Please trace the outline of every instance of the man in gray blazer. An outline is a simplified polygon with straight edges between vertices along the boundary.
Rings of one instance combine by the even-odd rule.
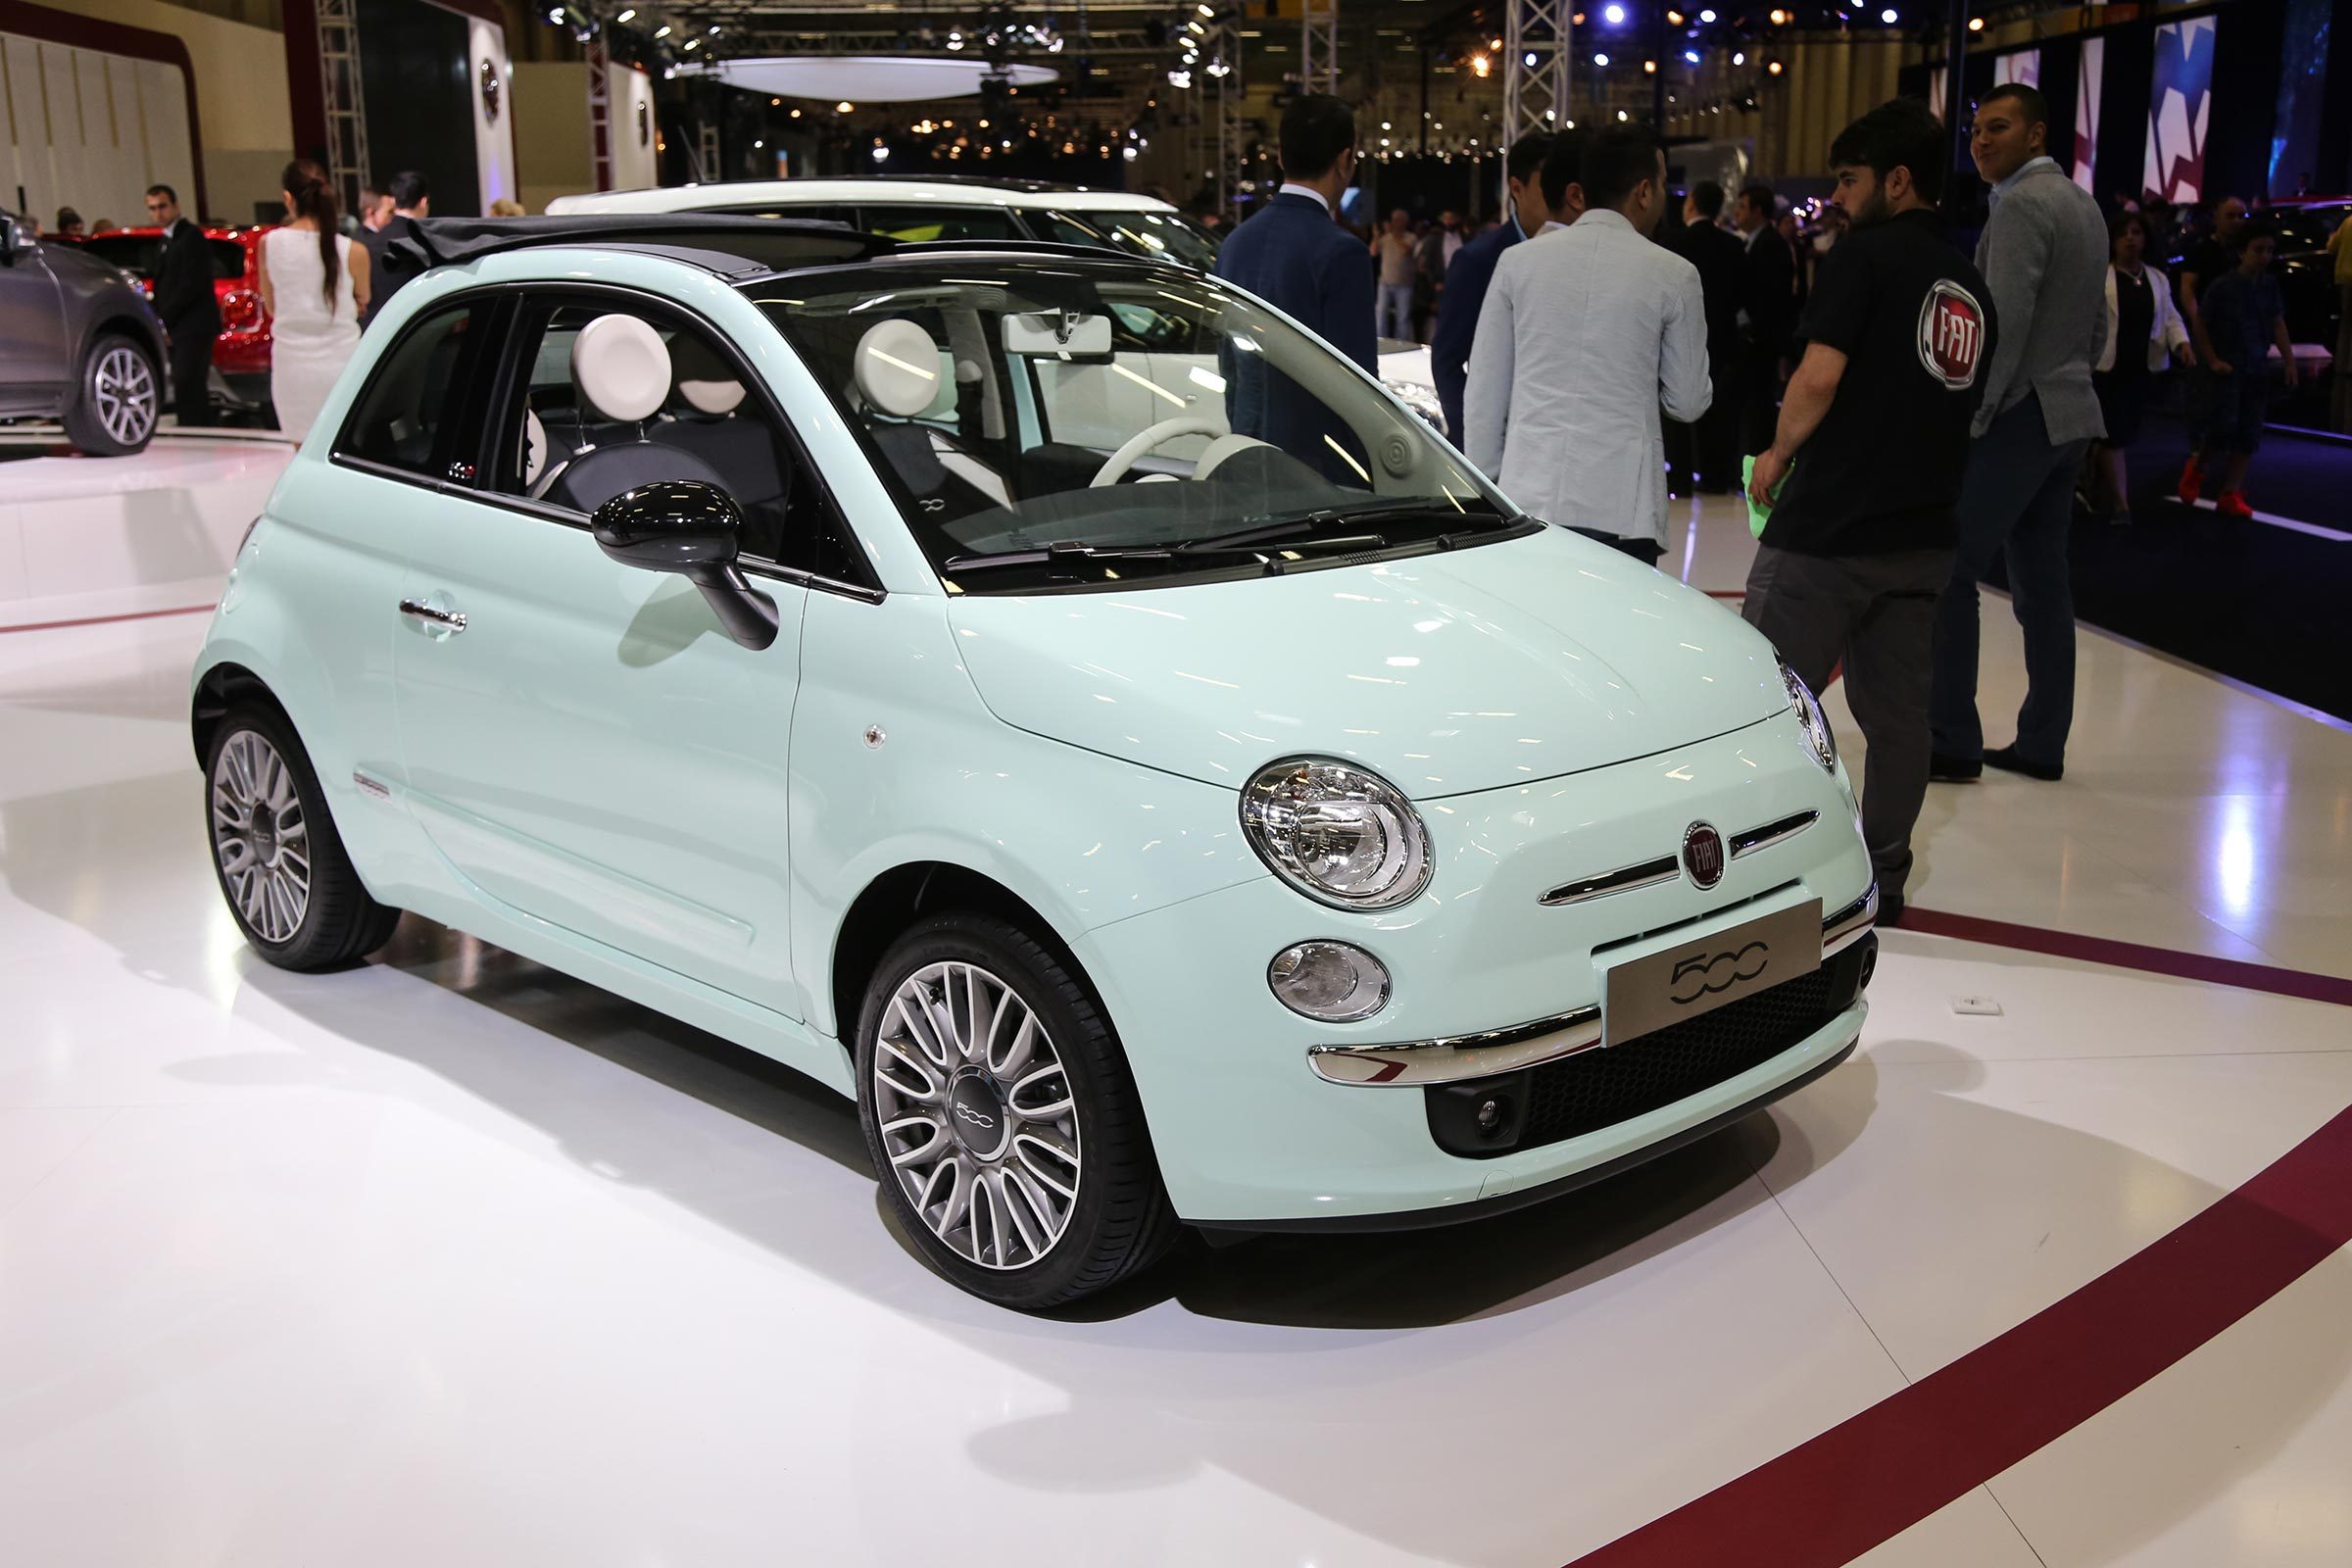
[[[2076,650],[2067,552],[2073,489],[2087,445],[2105,432],[2089,374],[2104,346],[2107,230],[2096,204],[2047,154],[2043,97],[2033,87],[2013,83],[1997,87],[1978,107],[1971,153],[1991,189],[1991,214],[1975,258],[1990,291],[1997,335],[1973,431],[1976,438],[1958,508],[1959,539],[1955,569],[1936,611],[1931,776],[1949,782],[1978,778],[1984,763],[2043,780],[2059,779],[2073,714]],[[2023,630],[2029,688],[2013,745],[1986,751],[1976,703],[1980,642],[1978,581],[1996,552],[2005,552],[2013,608]]]

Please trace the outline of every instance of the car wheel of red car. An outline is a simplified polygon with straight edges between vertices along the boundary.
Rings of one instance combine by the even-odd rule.
[[[151,440],[160,418],[161,387],[157,368],[144,349],[127,336],[101,336],[89,349],[81,367],[77,392],[63,420],[70,440],[78,450],[93,456],[126,456],[142,451]]]

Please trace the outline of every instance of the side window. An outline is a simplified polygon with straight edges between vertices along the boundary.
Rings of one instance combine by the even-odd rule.
[[[456,436],[455,417],[488,323],[484,308],[468,303],[430,316],[411,328],[379,359],[336,443],[335,454],[389,466],[431,479],[445,478]]]
[[[923,206],[901,208],[866,206],[861,212],[862,226],[867,230],[901,241],[1003,240],[1020,237],[1007,212],[993,208],[950,208]]]
[[[802,471],[796,449],[769,410],[705,329],[660,311],[600,300],[545,305],[527,312],[514,338],[518,410],[508,419],[491,487],[586,516],[609,500],[642,485],[668,479],[715,484],[733,499],[744,515],[743,558],[848,580],[859,580],[857,557],[819,485]]]

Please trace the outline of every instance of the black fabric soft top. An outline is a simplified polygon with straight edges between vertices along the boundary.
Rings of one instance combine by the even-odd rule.
[[[739,279],[803,266],[859,260],[895,248],[893,241],[834,222],[698,213],[612,214],[503,219],[425,219],[384,248],[389,268],[404,279],[443,265],[464,265],[488,256],[518,250],[569,244],[659,253]]]

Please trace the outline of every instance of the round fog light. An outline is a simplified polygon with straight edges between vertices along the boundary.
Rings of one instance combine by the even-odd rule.
[[[1367,952],[1348,944],[1328,941],[1307,941],[1286,948],[1273,958],[1268,968],[1268,983],[1276,998],[1292,1010],[1321,1022],[1349,1022],[1370,1016],[1384,1007],[1390,993],[1390,976],[1380,961]]]

